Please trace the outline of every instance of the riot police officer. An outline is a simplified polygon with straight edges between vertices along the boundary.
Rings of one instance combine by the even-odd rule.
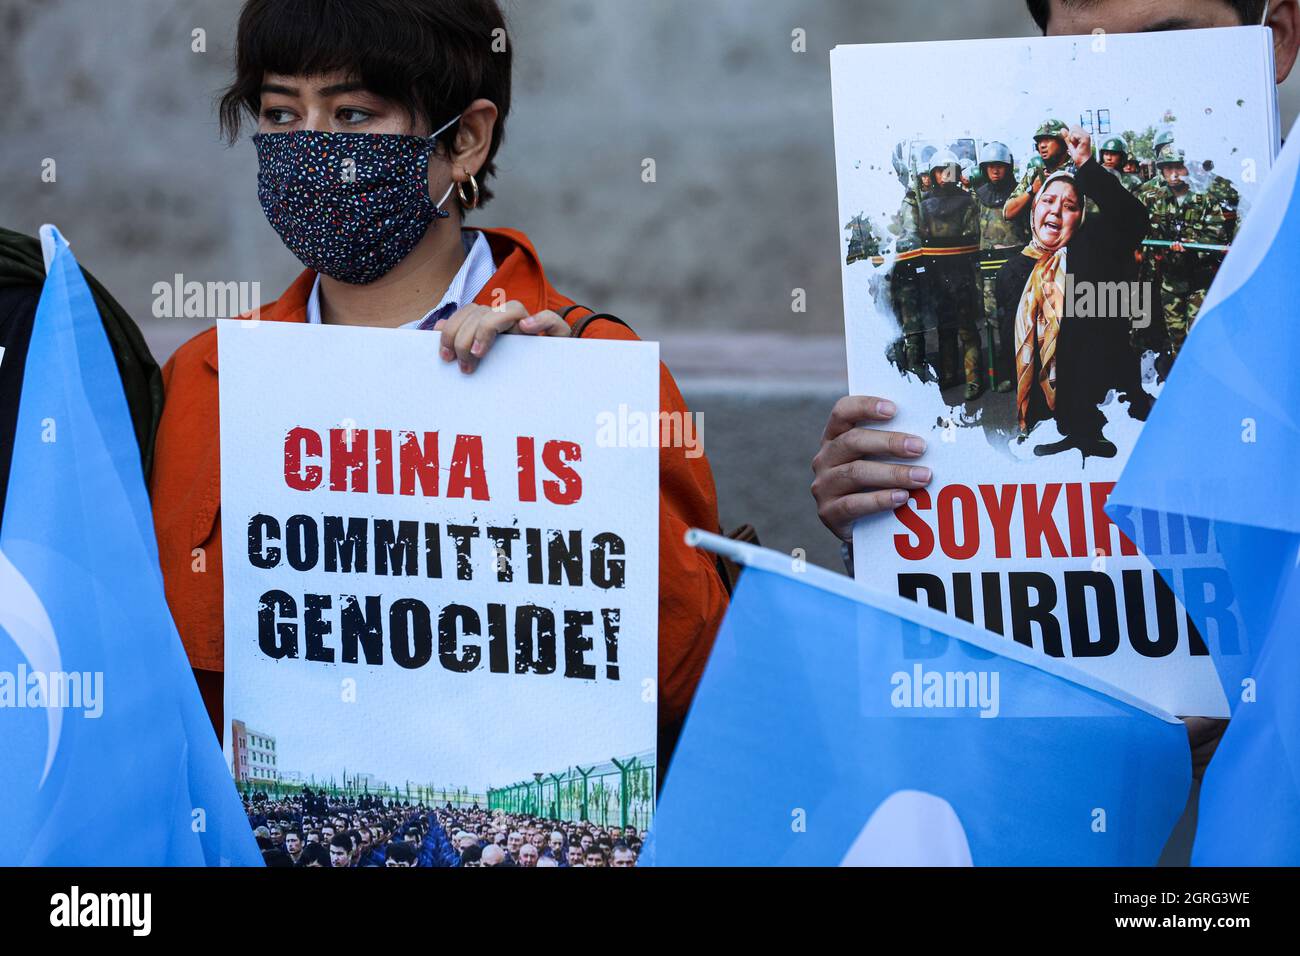
[[[960,186],[960,161],[948,148],[936,152],[928,162],[933,187],[920,206],[919,234],[925,249],[925,268],[924,285],[937,318],[939,345],[939,372],[941,385],[947,387],[965,381],[965,399],[972,400],[983,391],[979,340],[976,328],[977,298],[974,261],[979,241],[979,214],[975,198]]]
[[[893,250],[896,258],[888,274],[887,283],[889,301],[901,328],[902,339],[893,346],[891,359],[902,371],[916,374],[924,380],[928,377],[925,312],[923,305],[922,279],[924,266],[918,225],[922,190],[920,178],[910,167],[908,144],[900,142],[894,150],[893,165],[897,178],[905,190],[902,201],[889,226],[890,233],[894,236]]]
[[[996,389],[1002,393],[1013,388],[1013,343],[994,342],[999,328],[996,294],[997,272],[1006,261],[1010,252],[1024,245],[1028,240],[1023,217],[1008,221],[1003,212],[1006,203],[1015,187],[1013,154],[1005,144],[995,141],[984,144],[980,152],[979,169],[983,182],[974,192],[978,210],[979,232],[979,280],[981,289],[982,318],[981,329],[990,374]]]

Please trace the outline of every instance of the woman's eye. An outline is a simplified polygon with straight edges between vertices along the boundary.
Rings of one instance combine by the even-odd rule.
[[[263,110],[262,115],[268,122],[274,125],[281,125],[292,121],[292,115],[291,111],[281,108],[268,108]]]
[[[364,110],[348,108],[339,110],[336,115],[340,121],[348,125],[356,125],[363,123],[372,118],[373,114]]]

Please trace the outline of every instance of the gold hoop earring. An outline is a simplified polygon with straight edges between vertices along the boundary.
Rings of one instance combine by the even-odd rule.
[[[474,174],[469,174],[469,183],[471,187],[472,195],[472,199],[466,196],[463,184],[458,183],[456,187],[460,203],[464,209],[471,210],[475,208],[479,205],[480,197],[479,187]]]

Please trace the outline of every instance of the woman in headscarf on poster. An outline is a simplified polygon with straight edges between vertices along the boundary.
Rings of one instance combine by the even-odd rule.
[[[1117,297],[1105,294],[1109,283],[1136,283],[1138,277],[1135,253],[1148,229],[1147,209],[1093,158],[1089,133],[1078,125],[1064,134],[1073,166],[1048,177],[1033,198],[1030,219],[1033,238],[1020,255],[1012,258],[999,272],[997,282],[999,313],[1003,318],[1002,341],[1013,343],[1016,405],[1022,441],[1040,421],[1054,418],[1062,440],[1035,447],[1034,454],[1042,456],[1077,448],[1084,456],[1114,457],[1118,448],[1101,433],[1107,420],[1099,408],[1110,389],[1118,389],[1132,416],[1144,421],[1152,400],[1142,388],[1139,359],[1130,344],[1130,325],[1145,318],[1136,308],[1146,297],[1130,295]],[[1129,303],[1119,314],[1107,314],[1106,304]],[[1096,212],[1087,216],[1087,199],[1096,203]],[[1074,308],[1087,297],[1089,308]]]

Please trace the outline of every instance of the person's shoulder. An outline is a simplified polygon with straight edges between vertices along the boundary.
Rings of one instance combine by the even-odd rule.
[[[1154,200],[1164,193],[1163,186],[1163,180],[1158,177],[1153,177],[1140,183],[1138,189],[1138,193],[1143,196]]]
[[[168,361],[165,373],[167,378],[207,365],[214,371],[216,367],[215,360],[217,349],[217,326],[213,325],[196,334],[179,346]],[[288,305],[286,300],[291,298],[293,286],[286,295],[261,306],[255,313],[246,313],[235,318],[239,320],[264,321],[284,321]],[[304,280],[300,277],[295,286]]]
[[[193,336],[176,349],[167,364],[172,367],[173,373],[177,371],[186,370],[196,365],[202,364],[216,347],[216,327],[212,326]]]
[[[581,305],[576,306],[567,300],[563,300],[555,304],[547,303],[550,308],[565,317],[574,336],[580,331],[583,339],[601,339],[627,341],[640,341],[639,337],[627,321],[611,313]],[[566,315],[565,308],[572,309]]]
[[[0,350],[7,348],[13,350],[13,356],[26,351],[26,346],[33,329],[35,316],[41,293],[41,287],[34,285],[14,285],[12,286],[0,286]]]

